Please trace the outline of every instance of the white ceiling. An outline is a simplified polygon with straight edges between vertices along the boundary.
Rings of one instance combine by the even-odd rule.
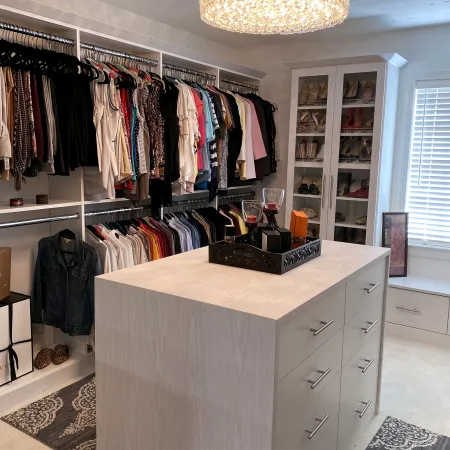
[[[231,47],[240,47],[250,45],[264,45],[293,42],[302,39],[316,39],[366,34],[398,29],[450,23],[450,0],[351,0],[350,16],[344,24],[333,29],[304,35],[278,36],[257,36],[245,35],[219,30],[209,26],[201,21],[199,14],[199,0],[102,0],[103,2],[195,34]]]

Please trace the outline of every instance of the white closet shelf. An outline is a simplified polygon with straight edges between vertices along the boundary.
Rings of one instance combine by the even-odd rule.
[[[305,105],[301,105],[303,106],[298,106],[298,110],[320,110],[327,109],[327,105],[309,105],[311,106]]]
[[[357,198],[353,197],[337,196],[337,200],[347,201],[362,202],[368,202],[368,199],[366,198]]]
[[[323,197],[320,195],[304,194],[300,194],[294,193],[294,197],[309,198],[321,199]]]
[[[341,133],[341,137],[371,137],[373,136],[373,132],[352,132],[348,133]]]
[[[355,224],[355,220],[353,219],[348,219],[348,220],[341,222],[339,222],[335,223],[335,226],[338,227],[348,228],[361,229],[366,230],[368,226],[364,225],[359,225]]]
[[[0,214],[6,214],[20,212],[25,212],[39,210],[44,210],[77,206],[79,206],[83,203],[80,201],[76,201],[62,200],[49,199],[49,204],[40,205],[36,204],[35,199],[24,199],[24,205],[19,207],[13,207],[9,206],[9,202],[0,202]]]
[[[343,109],[356,108],[373,108],[375,107],[375,103],[367,103],[360,102],[356,103],[348,104],[343,104],[342,107]]]
[[[371,163],[364,163],[354,162],[352,163],[339,163],[339,169],[362,170],[370,170],[371,168]]]
[[[318,136],[316,137],[325,136],[325,133],[320,133],[317,132],[313,133],[297,133],[296,137],[313,137]]]
[[[320,216],[313,219],[309,219],[308,221],[308,224],[311,224],[320,225]]]
[[[323,168],[323,161],[296,161],[295,166],[295,167],[306,168]]]
[[[115,199],[105,199],[97,201],[92,201],[86,200],[84,201],[84,205],[93,205],[104,204],[120,202],[128,202],[132,201],[126,198],[117,198]]]

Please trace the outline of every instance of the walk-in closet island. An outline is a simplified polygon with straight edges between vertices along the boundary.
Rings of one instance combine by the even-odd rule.
[[[387,249],[324,241],[320,257],[281,276],[208,263],[208,249],[200,249],[96,278],[96,335],[97,437],[99,450],[256,450],[349,450],[378,409],[389,254]]]

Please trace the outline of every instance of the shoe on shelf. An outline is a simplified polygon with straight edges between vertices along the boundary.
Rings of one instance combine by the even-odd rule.
[[[298,191],[298,193],[301,194],[309,194],[309,189],[308,184],[304,183],[303,183],[299,186]]]
[[[310,160],[314,160],[316,158],[318,150],[318,141],[316,140],[312,141],[314,142],[309,142],[307,145],[306,154],[306,158]]]
[[[354,114],[354,119],[353,123],[352,128],[357,129],[361,129],[363,124],[364,112],[363,108],[356,108]]]
[[[320,191],[317,185],[313,182],[312,182],[309,187],[309,194],[314,195],[320,195]]]
[[[309,220],[310,219],[314,219],[318,217],[318,214],[314,209],[310,208],[304,208],[300,210],[300,211],[305,213]]]
[[[305,140],[300,141],[302,142],[297,141],[296,153],[295,157],[297,161],[298,160],[306,159],[306,155],[307,143]]]
[[[361,188],[356,191],[350,192],[346,195],[349,197],[355,198],[368,199],[369,195],[369,189],[367,188]]]
[[[304,133],[308,132],[310,119],[310,113],[309,111],[305,111],[301,113],[301,114],[297,124],[297,133]]]
[[[348,110],[346,115],[344,116],[342,121],[341,128],[343,132],[347,131],[349,129],[353,128],[355,112],[356,111],[352,108]]]
[[[318,236],[318,230],[315,228],[308,228],[307,233],[307,237],[311,239],[316,239]]]
[[[325,144],[322,144],[318,153],[315,160],[320,162],[324,160],[324,154]]]
[[[362,84],[361,88],[362,94],[361,98],[363,99],[365,103],[369,103],[374,101],[375,100],[374,89],[375,86],[373,81],[371,80],[367,80],[362,82]]]
[[[371,139],[364,138],[362,141],[363,145],[361,149],[360,157],[360,161],[369,162],[371,161],[372,147],[372,141]]]
[[[337,223],[344,222],[346,220],[345,216],[341,213],[340,212],[336,212],[335,215],[335,222]]]
[[[65,362],[69,359],[69,350],[67,346],[65,345],[56,345],[53,351],[52,358],[51,357],[53,364],[58,365],[59,365]]]
[[[319,85],[319,100],[320,102],[325,104],[327,102],[328,88],[328,83],[326,82],[320,82]]]
[[[309,92],[308,101],[307,101],[309,105],[315,105],[318,103],[319,99],[319,92],[320,86],[319,88],[319,83],[315,82],[316,83],[312,83],[309,87]]]
[[[298,97],[298,104],[299,106],[303,106],[307,104],[308,100],[309,93],[309,89],[310,85],[308,85],[304,84],[301,88]]]
[[[351,101],[357,100],[358,98],[360,84],[358,80],[354,80],[352,81],[348,81],[348,89],[346,90],[346,94],[344,98],[344,100]]]
[[[52,362],[52,360],[53,350],[49,348],[45,348],[41,350],[40,350],[36,356],[34,362],[34,366],[37,370],[41,370],[49,366]]]
[[[362,216],[355,219],[355,224],[364,226],[365,225],[367,224],[367,216]]]

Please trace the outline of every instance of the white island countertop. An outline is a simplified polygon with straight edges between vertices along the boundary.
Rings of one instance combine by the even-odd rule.
[[[366,265],[384,257],[389,253],[389,249],[327,241],[323,241],[321,256],[283,275],[277,275],[208,263],[208,249],[204,248],[97,277],[99,280],[106,280],[152,291],[176,296],[251,314],[278,321],[317,296],[327,291],[342,280]],[[133,298],[127,298],[123,301],[132,302]]]

